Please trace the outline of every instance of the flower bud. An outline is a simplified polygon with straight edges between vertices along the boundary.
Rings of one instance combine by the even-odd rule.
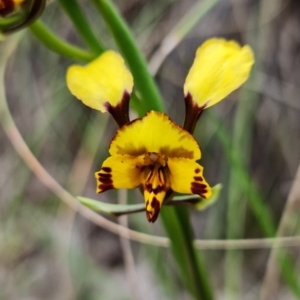
[[[46,4],[46,0],[0,0],[0,33],[6,34],[11,33],[24,28],[28,26],[33,22],[40,16],[44,9]]]

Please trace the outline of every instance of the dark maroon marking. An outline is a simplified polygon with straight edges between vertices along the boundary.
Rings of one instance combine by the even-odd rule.
[[[150,183],[146,183],[145,186],[146,190],[150,193],[152,192],[152,184]]]
[[[97,187],[103,192],[110,189],[114,189],[114,186],[111,184],[101,184]]]
[[[102,173],[98,173],[98,177],[101,178],[111,178],[112,176],[112,174]]]
[[[151,205],[154,210],[154,214],[152,216],[151,213],[148,211],[146,211],[146,215],[149,222],[154,223],[156,220],[159,214],[160,208],[160,204],[158,200],[154,197],[153,200],[155,199],[157,201],[153,201],[152,200]]]
[[[99,178],[99,181],[104,184],[112,184],[113,182],[111,178]]]
[[[191,185],[191,190],[193,194],[197,194],[205,198],[205,193],[207,193],[207,186],[205,184],[201,184],[197,182],[192,182]]]
[[[164,191],[164,186],[158,186],[151,191],[156,195],[159,193],[162,193],[160,192]]]
[[[206,105],[201,107],[200,107],[194,102],[190,93],[188,93],[185,97],[185,106],[186,108],[185,119],[183,127],[186,130],[190,133],[193,133],[198,120],[200,117]]]
[[[204,184],[202,184],[197,182],[193,182],[191,183],[192,187],[199,188],[205,188],[208,187]]]
[[[114,108],[109,102],[107,102],[104,105],[106,109],[112,116],[118,125],[120,127],[121,127],[130,122],[129,115],[129,103],[130,97],[131,95],[126,91],[124,91],[122,99]]]
[[[149,200],[147,200],[146,203],[146,208],[149,204]]]
[[[196,168],[194,172],[197,174],[201,171],[199,168]]]
[[[112,171],[113,170],[109,167],[102,167],[102,169],[104,172],[111,173]]]
[[[0,0],[0,16],[3,17],[4,17],[12,12],[13,12],[14,8],[14,2],[11,0]]]
[[[159,203],[156,197],[153,197],[152,201],[151,202],[151,207],[153,208],[157,207],[157,202],[159,206]]]
[[[199,181],[202,182],[203,180],[204,179],[200,176],[195,176],[194,179],[195,181]]]

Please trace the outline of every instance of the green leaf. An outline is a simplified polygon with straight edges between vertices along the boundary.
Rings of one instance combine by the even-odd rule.
[[[144,203],[136,204],[130,204],[126,205],[116,204],[107,203],[92,199],[83,197],[77,197],[78,200],[84,205],[97,212],[108,214],[115,216],[119,216],[124,214],[128,214],[138,212],[145,211],[145,205]]]
[[[83,39],[93,53],[99,54],[103,52],[105,49],[98,37],[97,37],[93,31],[92,27],[90,25],[89,21],[86,17],[77,0],[60,0],[60,3],[63,8],[72,21],[76,29],[79,34]]]
[[[127,214],[145,211],[145,203],[133,204],[123,204],[125,205],[108,203],[84,197],[77,197],[78,200],[84,205],[97,212],[118,216],[125,214]],[[195,208],[199,210],[203,210],[214,203],[218,198],[223,185],[218,184],[212,188],[212,195],[210,199],[207,199],[200,197],[197,195],[180,196],[174,197],[174,199],[165,204],[167,205],[180,205],[191,204]]]

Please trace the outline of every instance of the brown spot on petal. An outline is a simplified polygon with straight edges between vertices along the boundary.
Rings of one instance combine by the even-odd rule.
[[[103,192],[110,189],[114,189],[114,188],[113,184],[109,184],[103,183],[104,184],[100,184],[98,187],[100,191],[101,190],[100,192]]]
[[[160,204],[156,197],[153,197],[151,201],[151,208],[152,206],[153,210],[146,210],[146,215],[149,222],[154,223],[156,220],[159,214],[160,208]],[[147,209],[149,202],[148,204],[148,200],[147,202],[146,209]]]
[[[151,207],[154,208],[157,206],[157,202],[159,206],[159,203],[156,197],[153,197],[152,201],[151,202]]]
[[[100,173],[98,173],[99,180],[101,178],[111,178],[112,176],[112,174]]]
[[[159,214],[160,208],[159,208],[155,210],[153,216],[151,212],[147,211],[146,210],[146,215],[148,220],[150,223],[154,223],[156,220]]]
[[[191,190],[193,194],[197,194],[205,198],[206,198],[205,195],[207,192],[207,186],[205,184],[201,184],[197,182],[192,182],[191,185]]]
[[[102,169],[104,172],[111,173],[112,171],[113,170],[109,167],[102,167]]]
[[[200,168],[196,168],[194,172],[197,174],[201,171]]]
[[[194,179],[195,181],[199,181],[202,182],[203,180],[204,179],[200,176],[195,176]]]
[[[111,178],[99,178],[99,181],[104,184],[112,184],[113,182]]]
[[[156,196],[159,192],[160,194],[163,190],[164,192],[164,186],[157,186],[156,188],[152,189],[152,191]]]
[[[146,183],[145,185],[145,189],[150,193],[152,192],[152,183]]]

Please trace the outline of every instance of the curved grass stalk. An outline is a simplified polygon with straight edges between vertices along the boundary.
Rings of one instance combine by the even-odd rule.
[[[38,20],[29,27],[31,32],[38,38],[40,42],[52,51],[63,56],[76,60],[84,62],[88,62],[95,58],[96,55],[85,51],[64,41],[58,37],[45,26],[42,22]]]
[[[104,0],[92,0],[92,1],[104,19],[111,32],[114,37],[117,44],[128,64],[133,75],[136,86],[141,95],[142,100],[147,103],[147,107],[149,110],[164,111],[164,105],[159,91],[148,69],[147,63],[139,49],[127,25],[114,6],[110,1]]]
[[[92,52],[96,54],[99,54],[105,50],[105,47],[96,36],[93,31],[90,25],[90,24],[81,9],[81,8],[78,3],[77,0],[59,0],[59,1],[61,5],[72,21],[76,29],[79,34],[83,39]]]

